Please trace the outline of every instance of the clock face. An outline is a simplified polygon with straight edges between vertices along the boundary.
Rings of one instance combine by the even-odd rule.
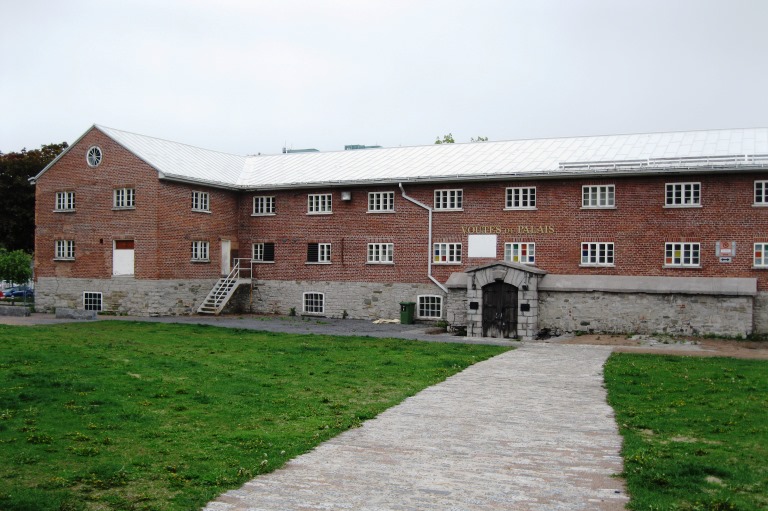
[[[101,149],[97,146],[93,146],[88,149],[86,157],[87,162],[90,167],[97,167],[101,163],[102,159],[102,153]]]

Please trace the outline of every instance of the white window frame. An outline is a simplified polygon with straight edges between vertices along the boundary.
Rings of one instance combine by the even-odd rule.
[[[192,197],[191,195],[192,204],[191,211],[210,213],[210,196],[209,192],[201,191],[192,191]]]
[[[324,293],[316,292],[304,292],[302,296],[302,310],[304,314],[316,314],[321,315],[325,313],[324,302]]]
[[[317,261],[309,260],[309,252],[307,255],[307,264],[331,264],[331,260],[332,250],[331,243],[318,243],[314,242],[308,244],[308,247],[312,245],[317,245]]]
[[[103,153],[100,147],[95,145],[88,148],[86,155],[86,161],[89,167],[93,168],[98,167],[101,163],[103,159]]]
[[[55,240],[55,245],[54,260],[75,260],[75,240]]]
[[[609,185],[582,185],[582,209],[612,209],[616,207],[615,202],[615,187],[614,183]]]
[[[273,216],[276,214],[275,201],[275,196],[253,196],[253,205],[252,216]]]
[[[509,242],[505,244],[504,260],[510,262],[515,262],[523,264],[534,265],[535,263],[535,243],[531,242]]]
[[[417,297],[416,310],[416,317],[419,319],[442,319],[443,315],[443,297],[439,295],[420,295]]]
[[[56,192],[55,212],[70,212],[75,211],[75,191],[62,191],[60,192]]]
[[[463,211],[463,189],[441,189],[434,191],[434,209],[441,211]]]
[[[768,181],[764,180],[756,180],[754,183],[754,201],[753,206],[768,206]]]
[[[394,206],[394,192],[390,191],[384,192],[368,192],[368,213],[391,213],[395,211]]]
[[[581,242],[581,266],[590,267],[611,267],[615,266],[615,246],[614,242]]]
[[[210,262],[210,242],[202,240],[196,240],[191,242],[191,262]]]
[[[701,244],[698,242],[665,242],[664,265],[665,268],[701,268]]]
[[[252,262],[263,263],[274,263],[274,242],[258,242],[252,244]],[[270,244],[272,245],[272,253],[272,260],[264,259],[265,255],[265,246]]]
[[[103,296],[102,292],[93,292],[83,291],[83,304],[84,310],[89,311],[103,311]]]
[[[508,187],[506,190],[506,195],[505,210],[536,210],[536,187]]]
[[[135,209],[135,188],[117,188],[113,190],[113,209]]]
[[[461,264],[462,260],[462,243],[433,243],[433,264]]]
[[[701,182],[680,182],[678,183],[665,183],[665,207],[670,208],[680,208],[701,207]]]
[[[753,248],[753,266],[756,268],[768,268],[768,242],[755,242]]]
[[[394,243],[368,243],[367,248],[367,263],[372,264],[393,264]]]
[[[322,194],[308,194],[308,205],[307,214],[315,215],[332,214],[332,193],[324,193]]]

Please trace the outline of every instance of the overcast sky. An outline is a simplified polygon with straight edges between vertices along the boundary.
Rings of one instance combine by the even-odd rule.
[[[449,131],[459,143],[481,135],[490,140],[768,126],[768,0],[273,0],[97,0],[0,0],[0,151],[8,152],[76,139],[94,123],[234,154],[277,153],[284,147],[341,150],[345,144],[396,146],[429,144]]]

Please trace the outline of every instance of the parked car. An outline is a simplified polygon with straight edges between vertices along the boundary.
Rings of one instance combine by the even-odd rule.
[[[4,298],[34,298],[34,290],[28,286],[24,285],[23,286],[19,286],[8,288],[1,293]]]

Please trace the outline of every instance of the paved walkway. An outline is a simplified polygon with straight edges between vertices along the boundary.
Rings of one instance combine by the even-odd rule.
[[[597,346],[527,343],[518,349],[478,364],[384,412],[380,416],[319,446],[313,451],[289,462],[284,468],[246,483],[242,488],[225,493],[205,508],[209,511],[304,510],[521,510],[622,510],[627,499],[620,479],[610,477],[623,469],[619,451],[621,443],[602,385],[602,366],[612,348]]]

